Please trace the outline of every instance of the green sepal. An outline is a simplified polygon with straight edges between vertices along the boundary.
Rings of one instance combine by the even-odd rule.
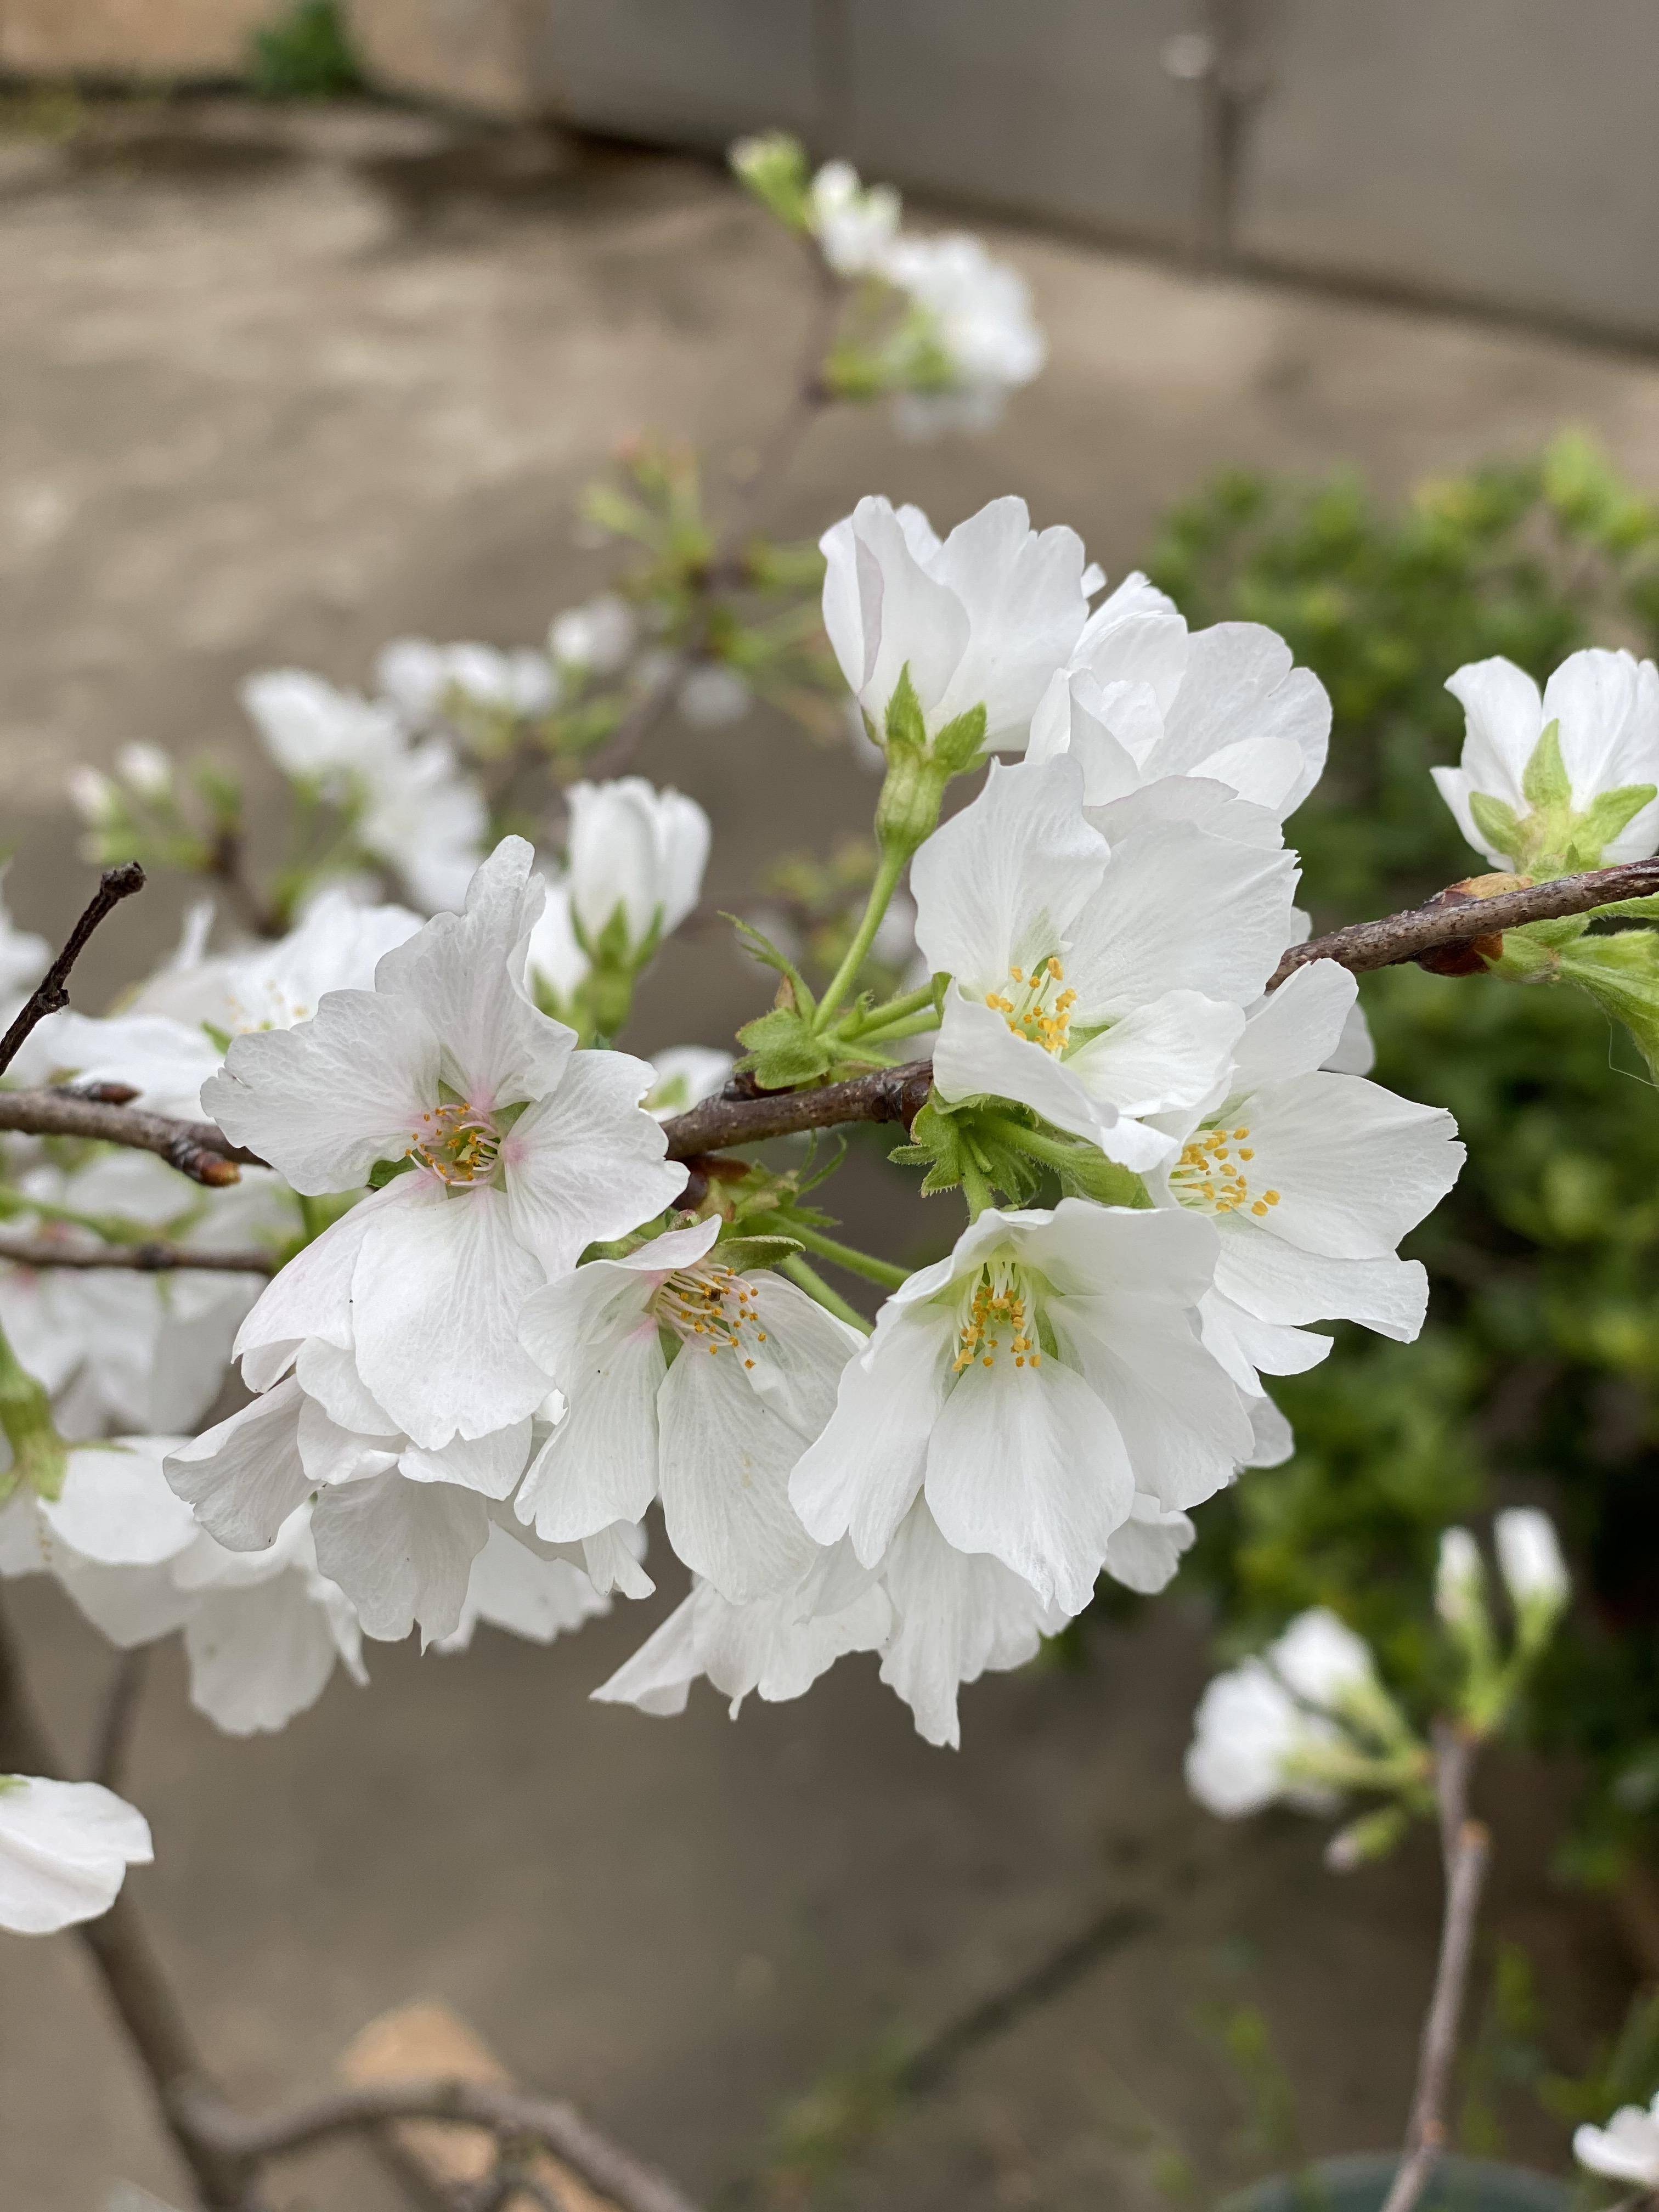
[[[898,680],[888,703],[884,720],[885,745],[890,756],[895,750],[908,750],[923,753],[928,749],[924,714],[906,662],[901,670]]]
[[[793,231],[811,232],[812,221],[808,158],[800,141],[789,132],[776,131],[741,140],[732,148],[730,159],[733,173],[764,206]]]
[[[746,1057],[738,1064],[741,1072],[752,1073],[759,1085],[766,1090],[787,1089],[807,1084],[828,1073],[836,1058],[830,1042],[813,1032],[810,1019],[790,1004],[779,1004],[739,1028],[737,1037],[746,1048]]]
[[[1111,1160],[1094,1146],[1080,1142],[1064,1164],[1052,1156],[1049,1162],[1054,1168],[1065,1194],[1084,1198],[1102,1205],[1146,1210],[1154,1205],[1143,1180],[1137,1173]]]
[[[1470,792],[1468,802],[1472,818],[1486,844],[1517,864],[1527,840],[1520,820],[1510,806],[1484,793]]]
[[[67,1469],[67,1449],[54,1425],[50,1396],[41,1383],[21,1365],[3,1334],[0,1334],[0,1425],[11,1448],[12,1465],[0,1479],[0,1501],[21,1484],[44,1500],[55,1501],[61,1494]]]
[[[1620,901],[1594,909],[1586,920],[1597,920],[1617,917],[1659,917],[1659,892]]]
[[[1559,720],[1552,720],[1544,729],[1528,761],[1522,780],[1522,793],[1534,811],[1554,807],[1569,808],[1571,801],[1571,783],[1560,752]]]
[[[1397,1846],[1407,1832],[1410,1824],[1407,1811],[1398,1803],[1376,1808],[1349,1822],[1327,1846],[1327,1863],[1336,1871],[1351,1871],[1385,1857]]]
[[[1620,787],[1599,795],[1575,822],[1573,836],[1575,847],[1587,854],[1592,851],[1595,856],[1585,860],[1585,866],[1599,866],[1603,848],[1621,833],[1633,818],[1659,794],[1659,787],[1650,783]]]
[[[780,1235],[737,1236],[720,1240],[707,1256],[741,1274],[779,1266],[782,1261],[805,1249],[797,1239]]]
[[[934,760],[954,774],[967,772],[977,764],[982,754],[988,724],[987,708],[981,702],[951,720],[938,732],[930,747]]]
[[[1025,1204],[1039,1188],[1043,1169],[1030,1154],[1015,1146],[996,1125],[1006,1110],[1002,1101],[978,1097],[948,1106],[933,1093],[912,1125],[910,1143],[892,1149],[888,1158],[898,1164],[926,1168],[921,1193],[927,1197],[959,1187],[964,1181],[964,1168],[1003,1193],[1013,1205]]]

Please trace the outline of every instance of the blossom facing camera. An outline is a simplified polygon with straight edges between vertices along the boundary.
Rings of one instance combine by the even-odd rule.
[[[994,426],[1010,392],[1029,384],[1041,373],[1047,358],[1047,343],[1032,312],[1030,289],[1018,270],[991,255],[980,240],[966,233],[937,237],[896,237],[882,257],[881,274],[912,302],[913,318],[893,341],[890,375],[902,388],[900,425],[924,436],[945,428],[983,429]]]
[[[1571,1589],[1570,1577],[1553,1522],[1537,1509],[1518,1508],[1502,1511],[1494,1518],[1493,1533],[1499,1568],[1525,1642],[1542,1641],[1567,1603]]]
[[[1467,733],[1460,764],[1431,769],[1436,784],[1469,843],[1495,866],[1546,877],[1647,858],[1659,849],[1659,668],[1624,651],[1587,649],[1572,654],[1551,675],[1541,696],[1529,674],[1498,657],[1462,667],[1446,683],[1466,709]]]
[[[653,1079],[649,1066],[621,1053],[577,1050],[574,1032],[537,1009],[525,987],[527,948],[544,896],[526,842],[509,837],[474,875],[463,915],[441,915],[379,961],[373,989],[328,993],[308,1023],[234,1039],[222,1072],[204,1086],[203,1108],[308,1195],[357,1188],[383,1161],[401,1171],[320,1236],[268,1289],[245,1325],[243,1342],[270,1342],[268,1316],[281,1313],[289,1346],[319,1332],[350,1345],[361,1384],[397,1430],[426,1450],[487,1435],[532,1413],[548,1387],[517,1340],[518,1312],[532,1290],[572,1268],[586,1243],[623,1235],[665,1208],[684,1185],[685,1169],[667,1162],[661,1127],[638,1103]],[[301,1314],[301,1284],[318,1285],[316,1315]]]
[[[1052,1211],[983,1211],[946,1258],[914,1274],[884,1305],[873,1336],[854,1354],[842,1376],[834,1414],[793,1471],[789,1497],[808,1532],[823,1545],[848,1535],[861,1563],[879,1564],[919,1496],[945,1544],[964,1554],[989,1554],[1065,1617],[1086,1605],[1115,1538],[1135,1514],[1138,1493],[1177,1514],[1223,1486],[1250,1449],[1250,1425],[1238,1392],[1198,1340],[1195,1309],[1214,1264],[1214,1233],[1208,1224],[1173,1214],[1104,1207],[1068,1197]]]
[[[131,1865],[152,1863],[154,1854],[149,1826],[141,1814],[112,1792],[97,1784],[0,1774],[0,1926],[22,1935],[48,1934],[97,1917],[112,1906]]]
[[[1645,2191],[1659,2190],[1659,2095],[1656,2095],[1650,2106],[1627,2106],[1617,2110],[1603,2129],[1588,2124],[1578,2126],[1572,2139],[1575,2159],[1589,2172]]]

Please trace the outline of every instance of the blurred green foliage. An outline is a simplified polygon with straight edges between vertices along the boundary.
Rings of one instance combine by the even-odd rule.
[[[1346,1327],[1324,1366],[1273,1386],[1297,1433],[1297,1455],[1282,1469],[1254,1472],[1201,1516],[1197,1567],[1222,1596],[1225,1640],[1251,1644],[1302,1606],[1329,1602],[1375,1638],[1400,1676],[1431,1688],[1422,1596],[1441,1526],[1541,1484],[1577,1557],[1581,1595],[1533,1701],[1540,1740],[1583,1754],[1592,1778],[1570,1856],[1583,1878],[1611,1878],[1626,1850],[1659,1838],[1659,1096],[1632,1040],[1571,987],[1442,979],[1407,967],[1364,978],[1361,994],[1378,1045],[1377,1079],[1455,1114],[1470,1158],[1454,1194],[1406,1248],[1432,1276],[1431,1320],[1419,1345],[1400,1347]],[[1309,488],[1229,475],[1171,516],[1150,568],[1194,624],[1244,618],[1275,628],[1328,686],[1335,712],[1328,773],[1291,826],[1318,927],[1389,912],[1482,867],[1433,793],[1427,767],[1458,757],[1462,716],[1443,681],[1460,665],[1501,653],[1542,680],[1567,653],[1590,642],[1652,651],[1659,639],[1659,510],[1620,482],[1590,441],[1572,434],[1535,459],[1425,485],[1397,512],[1350,477]]]
[[[338,0],[293,0],[293,3],[267,25],[254,31],[249,45],[248,82],[254,94],[264,98],[320,99],[341,97],[363,92],[366,82]]]

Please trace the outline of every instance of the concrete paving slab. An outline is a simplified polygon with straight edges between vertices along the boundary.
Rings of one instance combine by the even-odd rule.
[[[1165,2137],[1222,2169],[1237,2100],[1193,2021],[1204,2004],[1260,1999],[1307,2094],[1307,2135],[1318,2150],[1386,2142],[1403,2107],[1435,1905],[1422,1859],[1340,1887],[1317,1869],[1317,1832],[1295,1821],[1222,1827],[1185,1802],[1178,1759],[1203,1668],[1202,1624],[1176,1599],[1104,1640],[1086,1672],[1003,1677],[968,1693],[963,1753],[928,1751],[866,1663],[846,1664],[805,1703],[727,1718],[712,1697],[668,1724],[585,1702],[673,1592],[546,1653],[488,1634],[460,1661],[377,1650],[371,1691],[341,1686],[274,1743],[231,1743],[189,1713],[173,1652],[146,1695],[131,1786],[157,1823],[160,1863],[134,1881],[229,2086],[252,2100],[316,2083],[365,2021],[400,2000],[438,1996],[477,2026],[520,2079],[566,2091],[701,2190],[764,2166],[779,2112],[831,2069],[865,2067],[885,2027],[937,2032],[1121,1906],[1147,1923],[947,2071],[825,2185],[824,2202],[973,2212],[1009,2205],[1151,2207]],[[251,762],[233,688],[248,669],[295,661],[354,684],[397,631],[524,641],[603,574],[570,523],[574,495],[617,440],[653,423],[704,442],[721,486],[781,397],[805,306],[793,252],[717,173],[682,161],[583,157],[524,192],[292,153],[255,167],[52,164],[1,203],[0,747],[15,857],[7,890],[27,925],[61,929],[82,896],[60,790],[64,766],[140,738]],[[1042,520],[1074,520],[1115,574],[1132,562],[1164,506],[1224,462],[1316,471],[1356,460],[1390,487],[1585,422],[1642,482],[1659,478],[1659,371],[1583,347],[1212,280],[1010,231],[1054,343],[1048,375],[984,444],[902,447],[870,416],[826,422],[775,501],[780,527],[815,531],[867,489],[921,500],[943,523],[1016,489]],[[0,1958],[0,2203],[90,2212],[118,2172],[166,2195],[178,2181],[70,1942],[7,1943]],[[823,840],[864,821],[870,786],[842,760],[761,717],[733,732],[663,732],[644,765],[702,797],[720,823],[711,895],[731,905],[779,841]],[[1523,1773],[1493,1795],[1505,1832],[1496,1924],[1536,1951],[1564,2061],[1618,2010],[1625,1972],[1600,1910],[1548,1886],[1551,1793]],[[641,1006],[639,1042],[720,1041],[754,1004],[754,977],[717,945],[672,946]],[[64,1741],[82,1745],[107,1656],[49,1590],[29,1587],[18,1610]],[[283,2180],[283,2212],[380,2212],[394,2200],[367,2161],[340,2153]],[[93,997],[167,942],[179,902],[158,890],[86,973]],[[873,1232],[890,1203],[873,1165],[859,1202]]]

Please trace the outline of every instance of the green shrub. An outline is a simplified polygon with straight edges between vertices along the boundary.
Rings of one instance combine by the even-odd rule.
[[[1273,1386],[1298,1435],[1297,1456],[1283,1469],[1252,1473],[1201,1518],[1198,1567],[1223,1597],[1225,1638],[1242,1644],[1311,1601],[1331,1602],[1374,1635],[1408,1674],[1425,1648],[1405,1594],[1431,1568],[1438,1528],[1493,1501],[1499,1485],[1546,1481],[1576,1550],[1583,1583],[1573,1633],[1563,1640],[1537,1700],[1543,1740],[1588,1756],[1594,1778],[1575,1850],[1581,1871],[1605,1875],[1643,1831],[1659,1835],[1659,1097],[1635,1048],[1581,993],[1479,979],[1451,982],[1407,967],[1363,980],[1383,1083],[1454,1111],[1470,1152],[1459,1187],[1407,1248],[1432,1277],[1431,1323],[1416,1347],[1395,1347],[1346,1328],[1325,1366]],[[1623,642],[1650,653],[1659,635],[1659,512],[1621,485],[1588,441],[1568,435],[1538,460],[1426,485],[1396,514],[1349,478],[1310,489],[1229,476],[1170,518],[1151,568],[1194,623],[1250,618],[1276,628],[1328,685],[1335,711],[1329,770],[1292,825],[1319,928],[1392,910],[1480,867],[1431,789],[1427,766],[1458,756],[1462,715],[1443,683],[1458,665],[1502,653],[1540,678],[1581,644]]]
[[[294,3],[268,25],[255,31],[251,42],[248,72],[251,88],[258,95],[269,98],[332,98],[360,93],[365,88],[363,75],[337,0],[294,0]]]

